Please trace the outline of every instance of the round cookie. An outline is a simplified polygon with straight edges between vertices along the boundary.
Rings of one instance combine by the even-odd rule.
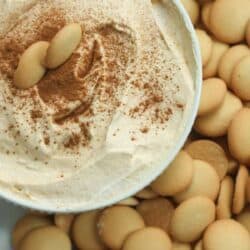
[[[208,163],[204,161],[198,160],[194,160],[194,173],[193,178],[191,184],[186,190],[181,193],[177,194],[174,198],[177,203],[180,203],[190,198],[197,196],[204,196],[209,198],[214,201],[217,197],[219,190],[220,181],[218,175],[212,166]]]
[[[201,97],[198,113],[199,116],[205,115],[215,110],[220,107],[224,100],[227,90],[227,89],[226,85],[224,81],[218,78],[210,78],[203,81],[203,83]],[[210,97],[213,96],[213,98]]]
[[[245,57],[238,63],[234,69],[232,74],[232,78],[231,87],[232,89],[238,97],[245,101],[250,101],[250,53],[249,55]]]
[[[72,224],[75,217],[73,214],[55,214],[54,218],[54,222],[56,226],[60,228],[67,233],[69,233],[71,229]]]
[[[168,235],[162,230],[158,228],[151,227],[147,227],[147,228],[142,229],[135,232],[129,235],[124,244],[122,248],[122,250],[172,250],[172,244],[170,239]]]
[[[192,250],[192,248],[190,244],[181,243],[177,242],[173,242],[172,246],[172,250]]]
[[[22,54],[22,55],[15,59],[18,61],[18,65],[14,73],[12,83],[16,88],[25,90],[35,86],[38,82],[42,79],[46,72],[46,67],[45,69],[44,63],[47,51],[50,44],[49,42],[43,41],[39,41],[30,45]]]
[[[233,220],[229,219],[224,219],[226,220],[219,220],[214,222],[209,226],[204,235],[203,240],[203,246],[204,250],[249,250],[250,248],[250,237],[248,231],[239,223]]]
[[[102,240],[109,248],[114,249],[120,249],[122,246],[124,241],[129,234],[142,228],[145,226],[143,219],[139,213],[134,209],[129,207],[123,206],[113,206],[108,208],[107,208],[102,212],[100,217],[98,221],[98,231],[100,236]]]
[[[232,178],[233,177],[227,176],[222,180],[219,194],[217,203],[216,212],[216,217],[218,220],[223,219],[227,219],[231,218],[232,214],[231,208],[232,208],[233,199],[234,191],[234,182]]]
[[[212,51],[211,55],[207,63],[203,68],[203,79],[205,79],[216,76],[218,70],[218,66],[223,55],[225,54],[229,47],[227,44],[219,42],[214,40],[213,42]]]
[[[224,80],[228,87],[232,86],[231,85],[231,82],[233,70],[240,60],[244,57],[250,54],[250,50],[249,49],[246,45],[240,44],[241,45],[236,45],[229,48],[229,49],[222,57],[219,64],[218,69],[218,74],[220,78]]]
[[[250,45],[250,21],[249,21],[247,26],[246,33],[246,40],[248,44],[249,47]]]
[[[186,243],[190,243],[195,241],[199,239],[203,232],[210,223],[214,221],[215,217],[215,205],[210,199],[205,197],[198,196],[189,199],[183,202],[176,208],[171,222],[170,231],[173,238],[180,242]],[[195,224],[194,222],[195,219]]]
[[[210,57],[211,56],[213,43],[212,40],[206,32],[206,31],[200,29],[196,29],[196,34],[199,42],[201,54],[202,60],[202,64],[203,66],[206,65]]]
[[[97,223],[100,213],[99,211],[92,211],[90,212],[82,213],[76,217],[72,227],[72,237],[75,244],[78,249],[85,250],[102,250],[106,249],[106,248],[98,236]]]
[[[249,18],[250,8],[250,4],[249,0],[237,0],[239,1],[231,0],[219,0],[215,1],[212,7],[209,21],[209,25],[210,29],[217,39],[224,42],[229,44],[238,43],[244,40],[247,23]]]
[[[176,158],[175,159],[166,169],[151,185],[152,189],[156,192],[163,196],[171,196],[183,191],[189,186],[192,180],[193,174],[193,161],[191,157],[184,151],[180,151]]]
[[[182,3],[190,18],[193,24],[196,24],[198,20],[199,16],[199,4],[194,0],[181,0]]]
[[[45,66],[50,69],[54,69],[58,67],[64,63],[69,59],[80,43],[82,38],[82,29],[80,24],[78,23],[72,23],[66,25],[57,32],[50,42],[50,46],[48,48],[46,57],[45,62]]]
[[[231,153],[237,160],[243,164],[249,165],[250,163],[250,135],[249,131],[250,125],[250,108],[242,108],[234,117],[232,121],[228,130],[228,141],[229,149]]]
[[[246,167],[245,166],[241,166],[239,170],[236,178],[235,189],[233,200],[233,212],[234,214],[238,214],[244,209],[246,202],[246,190],[249,174],[248,176],[248,171]]]
[[[136,197],[140,199],[150,199],[157,198],[159,195],[152,190],[151,187],[147,187],[143,189],[134,195],[136,196]]]
[[[211,11],[213,3],[214,2],[209,2],[205,3],[202,7],[201,14],[202,21],[205,26],[207,27],[205,28],[209,28],[209,23]]]
[[[136,206],[140,203],[139,202],[136,198],[132,197],[130,197],[128,198],[123,200],[118,203],[118,205],[133,206],[131,207]]]
[[[214,168],[218,175],[221,181],[224,178],[227,172],[228,168],[228,160],[225,152],[223,148],[218,144],[211,140],[205,140],[201,139],[203,140],[198,140],[194,141],[188,145],[185,149],[193,159],[202,160],[208,162]]]
[[[245,227],[248,231],[250,234],[250,207],[245,208],[238,216],[237,214],[236,220]]]
[[[201,239],[200,241],[195,244],[194,249],[195,250],[203,250],[202,241]]]
[[[221,106],[216,110],[215,111],[203,116],[197,118],[194,127],[195,131],[201,134],[202,135],[210,137],[217,137],[222,136],[226,134],[231,122],[235,115],[242,107],[242,103],[240,99],[229,91],[227,91],[225,98]]]
[[[49,227],[44,227],[36,229],[32,231],[28,234],[25,236],[20,245],[19,250],[52,250],[50,249],[57,250],[71,250],[71,242],[69,237],[65,232],[58,228],[54,226],[47,226]]]
[[[146,200],[142,201],[137,207],[137,211],[140,213],[143,218],[145,222],[146,226],[156,227],[160,228],[166,232],[168,234],[170,222],[172,218],[174,211],[174,207],[172,203],[168,200],[164,198],[155,198],[157,199]]]
[[[51,220],[50,219],[43,216],[32,214],[27,214],[27,215],[20,219],[16,224],[12,232],[12,245],[16,250],[19,244],[26,234],[35,229],[41,227],[47,226],[52,224]]]

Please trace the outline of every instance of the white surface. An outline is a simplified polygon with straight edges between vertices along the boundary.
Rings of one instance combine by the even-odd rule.
[[[0,249],[3,250],[11,250],[11,246],[10,241],[11,231],[18,218],[20,218],[25,212],[25,210],[17,206],[11,204],[1,199],[0,200]]]

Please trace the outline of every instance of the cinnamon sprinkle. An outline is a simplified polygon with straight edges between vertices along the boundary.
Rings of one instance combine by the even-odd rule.
[[[45,138],[44,136],[44,141],[45,145],[49,145],[50,143],[50,139],[47,135]]]
[[[40,110],[32,110],[31,113],[31,117],[34,121],[35,120],[42,117],[42,111]]]
[[[90,144],[91,137],[89,124],[81,122],[81,118],[90,118],[95,115],[92,105],[97,99],[100,103],[109,105],[100,106],[96,112],[106,112],[111,116],[121,104],[116,96],[116,91],[124,81],[124,79],[130,80],[126,70],[129,63],[133,62],[133,57],[136,50],[135,42],[130,34],[122,31],[123,25],[119,30],[119,25],[107,24],[90,31],[83,34],[83,40],[77,50],[72,54],[71,58],[58,68],[48,71],[41,81],[36,85],[36,91],[32,89],[25,91],[21,91],[14,88],[11,89],[13,96],[17,96],[25,98],[30,98],[35,102],[37,96],[50,108],[55,111],[52,117],[57,126],[66,127],[71,123],[76,123],[80,131],[79,133],[73,132],[64,144],[64,148],[74,149],[81,145],[85,146]],[[35,35],[24,34],[25,39],[21,36],[13,36],[9,33],[4,39],[0,40],[0,72],[11,80],[18,63],[18,59],[21,55],[31,44],[40,40],[50,41],[57,32],[67,23],[65,19],[63,10],[56,9],[52,9],[48,12],[43,14],[30,29],[35,32]],[[143,80],[148,71],[138,72],[138,79],[132,85],[143,93],[143,100],[129,111],[129,116],[135,118],[139,116],[150,115],[150,123],[163,123],[168,120],[173,113],[171,108],[163,106],[164,102],[164,94],[159,86],[159,82],[152,82],[152,79],[145,83]],[[38,122],[38,119],[42,117],[43,112],[35,108],[31,111],[30,116],[36,126]],[[50,142],[50,138],[44,133],[43,141],[47,146]],[[140,129],[141,133],[148,133],[150,124]],[[77,107],[73,109],[71,107],[72,102]],[[135,73],[134,67],[129,74]],[[132,141],[136,140],[135,136],[130,138]],[[156,69],[156,73],[160,73],[159,69]],[[18,108],[23,111],[23,106]],[[177,107],[182,108],[178,103]]]
[[[11,33],[6,35],[5,38],[0,40],[0,72],[4,75],[9,79],[12,79],[14,72],[17,67],[18,63],[18,59],[27,48],[32,44],[40,40],[46,41],[50,41],[52,38],[66,23],[62,10],[55,9],[51,9],[51,10],[41,16],[34,25],[34,27],[31,27],[32,32],[35,32],[35,35],[24,34],[20,35],[13,34]]]
[[[143,133],[148,133],[149,129],[148,127],[144,127],[139,130]]]

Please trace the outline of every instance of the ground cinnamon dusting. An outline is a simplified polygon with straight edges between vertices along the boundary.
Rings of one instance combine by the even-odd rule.
[[[143,133],[147,133],[149,130],[149,128],[145,127],[144,127],[139,130]]]
[[[42,111],[40,110],[32,110],[31,113],[31,117],[34,121],[35,120],[42,117]]]
[[[70,124],[77,125],[80,132],[73,132],[63,145],[68,149],[77,149],[80,145],[84,146],[88,145],[92,137],[90,133],[89,125],[86,121],[82,122],[80,118],[87,120],[95,115],[95,112],[107,112],[111,117],[118,107],[123,104],[116,97],[116,90],[126,81],[130,80],[131,75],[138,74],[138,79],[132,83],[132,87],[140,90],[143,94],[143,98],[135,107],[131,108],[128,115],[132,118],[142,117],[146,115],[150,119],[149,124],[143,124],[139,131],[144,134],[148,133],[151,124],[155,123],[162,124],[169,120],[173,112],[171,108],[163,106],[165,101],[165,97],[159,82],[155,79],[145,80],[148,73],[145,69],[141,72],[135,72],[135,67],[132,67],[130,74],[126,71],[128,64],[133,65],[136,52],[136,47],[134,39],[131,34],[123,31],[128,28],[121,24],[117,25],[110,23],[94,28],[91,32],[87,31],[83,31],[83,38],[79,46],[69,59],[61,66],[53,70],[48,70],[46,74],[40,82],[32,89],[24,91],[11,87],[12,94],[21,98],[30,98],[35,102],[38,96],[47,107],[54,111],[52,119],[55,124],[63,128]],[[23,34],[22,36],[10,34],[0,41],[0,71],[7,79],[12,80],[14,71],[18,64],[18,59],[25,50],[33,43],[41,40],[50,41],[61,28],[66,25],[65,14],[63,10],[52,8],[41,16],[30,29],[34,34]],[[43,114],[42,110],[35,108],[30,111],[30,116],[35,128]],[[105,105],[94,111],[92,103],[97,100]],[[50,144],[50,138],[45,132],[43,140],[46,146]],[[159,74],[161,70],[156,68],[154,74]],[[149,55],[144,55],[144,59],[147,63]],[[176,104],[178,108],[183,108],[180,104]],[[137,140],[133,135],[131,141]],[[23,106],[18,108],[23,111]],[[14,101],[10,97],[9,102]],[[166,75],[167,79],[172,77]]]
[[[34,26],[30,28],[36,35],[26,34],[22,34],[20,35],[9,33],[2,39],[0,41],[0,72],[8,78],[12,79],[14,72],[17,67],[18,63],[18,59],[27,48],[33,43],[41,40],[46,41],[50,41],[55,34],[64,26],[66,22],[65,23],[64,13],[60,10],[51,9],[49,12],[43,14],[43,16],[39,19],[37,21]]]
[[[66,148],[74,148],[74,147],[79,145],[81,137],[77,134],[73,133],[71,137],[69,139],[64,145]]]
[[[45,145],[49,145],[50,143],[50,139],[47,135],[45,138],[44,136],[44,141]]]

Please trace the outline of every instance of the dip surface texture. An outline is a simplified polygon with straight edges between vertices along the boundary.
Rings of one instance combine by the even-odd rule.
[[[26,199],[38,200],[43,205],[52,204],[60,208],[70,203],[70,206],[78,206],[114,196],[119,192],[112,186],[127,178],[127,187],[139,181],[139,172],[163,164],[170,150],[181,135],[186,125],[187,118],[190,113],[194,96],[194,88],[192,78],[184,59],[174,42],[175,38],[167,33],[162,33],[155,18],[151,1],[145,0],[76,0],[72,1],[54,0],[28,1],[17,1],[3,2],[1,8],[3,12],[0,17],[0,189]],[[61,28],[70,23],[79,23],[83,31],[83,36],[80,44],[69,59],[61,66],[53,70],[49,70],[39,83],[30,89],[20,90],[13,85],[13,75],[23,52],[33,43],[39,41],[50,41]]]

